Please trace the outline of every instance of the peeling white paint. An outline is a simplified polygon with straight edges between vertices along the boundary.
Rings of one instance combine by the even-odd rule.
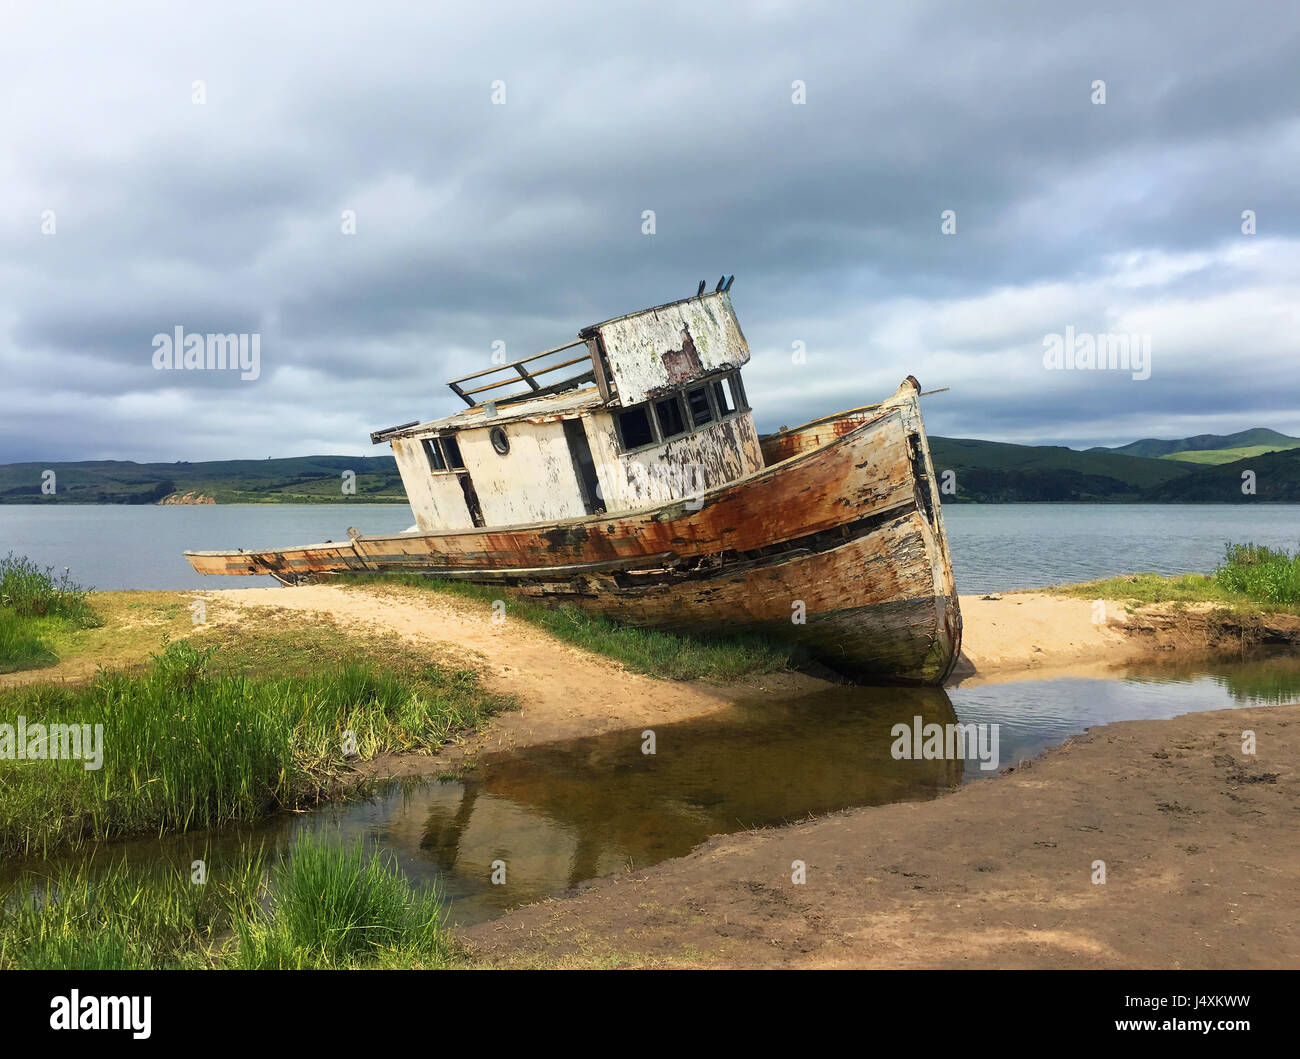
[[[626,408],[663,389],[712,372],[742,366],[750,361],[749,349],[726,292],[715,293],[610,321],[598,327],[619,401]]]
[[[596,505],[611,514],[636,510],[714,489],[764,468],[763,455],[749,411],[707,425],[656,447],[625,455],[619,451],[612,416],[592,387],[508,405],[489,420],[483,407],[388,434],[418,526],[424,532],[472,528],[473,522],[461,483],[468,475],[486,527],[529,525],[583,517],[590,512],[562,420],[579,418],[587,437],[597,481]],[[738,368],[749,361],[749,349],[726,292],[717,292],[621,317],[595,326],[600,335],[619,404],[624,408],[702,377]],[[466,469],[459,471],[432,471],[421,440],[442,435],[455,435]],[[507,454],[498,453],[491,443],[492,428],[504,429],[510,445]]]
[[[579,517],[587,514],[561,422],[535,424],[518,420],[503,427],[509,442],[509,452],[503,456],[492,447],[489,428],[458,432],[461,453],[474,485],[487,526],[525,524]]]
[[[420,530],[426,532],[448,529],[466,529],[474,527],[462,490],[455,474],[450,472],[432,472],[419,438],[392,439],[392,448],[409,502]]]
[[[762,469],[764,464],[757,432],[749,412],[710,425],[657,447],[626,455],[618,451],[612,416],[602,412],[588,418],[586,425],[604,501],[610,513],[637,510],[670,500],[692,496]]]

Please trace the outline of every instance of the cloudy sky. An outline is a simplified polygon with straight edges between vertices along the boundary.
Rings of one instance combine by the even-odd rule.
[[[515,358],[573,337],[584,324],[693,293],[700,279],[736,273],[732,297],[753,351],[746,384],[762,430],[880,398],[908,374],[951,391],[925,401],[932,434],[1079,446],[1266,426],[1300,435],[1300,8],[1273,0],[1088,3],[689,3],[255,4],[8,3],[0,19],[0,460],[201,459],[371,452],[369,430],[456,409],[444,379],[489,366],[494,341]],[[155,370],[153,337],[185,331],[261,334],[261,377]],[[1149,336],[1151,373],[1045,369],[1045,338],[1073,332]]]

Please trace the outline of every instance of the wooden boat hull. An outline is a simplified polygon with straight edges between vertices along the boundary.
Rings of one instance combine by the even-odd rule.
[[[799,645],[824,664],[860,682],[939,684],[950,674],[960,651],[961,621],[935,479],[917,401],[919,386],[910,377],[890,400],[776,435],[763,443],[769,467],[700,496],[630,513],[592,516],[553,524],[371,537],[273,551],[186,552],[198,572],[220,574],[271,574],[287,584],[340,572],[411,572],[501,586],[505,591],[548,603],[568,602],[632,625],[708,633],[752,632]]]

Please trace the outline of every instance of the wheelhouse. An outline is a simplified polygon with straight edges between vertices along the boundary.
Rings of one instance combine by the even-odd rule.
[[[585,327],[573,342],[452,380],[448,385],[468,406],[455,415],[424,423],[413,422],[371,434],[373,443],[390,443],[420,532],[512,526],[636,510],[701,493],[760,470],[765,463],[740,374],[751,355],[731,305],[727,287]]]

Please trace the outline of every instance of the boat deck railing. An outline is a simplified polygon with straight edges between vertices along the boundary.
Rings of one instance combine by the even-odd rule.
[[[471,407],[486,401],[493,401],[499,404],[557,393],[594,381],[594,368],[586,341],[580,338],[562,345],[516,360],[453,379],[447,385]],[[550,359],[579,346],[583,347],[582,355],[556,360]],[[573,369],[572,373],[556,378],[543,378],[565,369]],[[480,381],[484,383],[467,390],[462,384]],[[504,378],[492,379],[498,373],[506,373]]]

